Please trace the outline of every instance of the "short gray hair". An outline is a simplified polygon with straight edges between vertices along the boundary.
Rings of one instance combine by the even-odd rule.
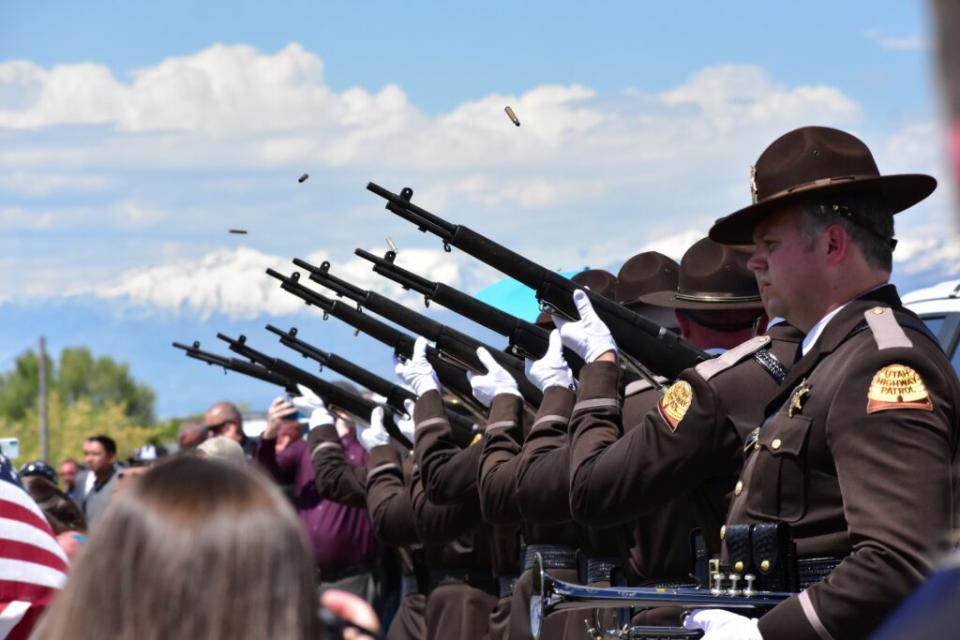
[[[849,233],[854,244],[859,247],[869,265],[888,272],[892,271],[892,253],[895,246],[893,214],[891,208],[880,197],[871,195],[848,195],[828,200],[810,201],[800,205],[801,211],[799,226],[802,236],[809,242],[813,242],[815,238],[831,225],[839,224]]]

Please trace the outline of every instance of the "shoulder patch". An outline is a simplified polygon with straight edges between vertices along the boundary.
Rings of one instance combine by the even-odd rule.
[[[921,377],[915,370],[908,366],[900,364],[893,364],[881,368],[873,377],[868,392],[867,413],[896,409],[908,409],[932,411],[933,407],[926,387]]]
[[[748,340],[716,357],[697,364],[695,369],[700,376],[707,381],[719,373],[730,368],[745,358],[753,354],[771,342],[769,335],[755,337]]]
[[[690,384],[683,380],[676,382],[668,388],[661,398],[658,404],[658,409],[661,416],[673,432],[675,430],[684,417],[692,402],[692,388]]]
[[[646,378],[641,378],[626,385],[624,389],[624,397],[629,397],[653,388],[653,384]],[[661,376],[654,376],[655,381],[662,385],[666,384],[668,380]]]
[[[914,345],[898,322],[892,309],[888,307],[877,306],[863,313],[864,317],[873,335],[879,350],[900,347],[910,347]]]

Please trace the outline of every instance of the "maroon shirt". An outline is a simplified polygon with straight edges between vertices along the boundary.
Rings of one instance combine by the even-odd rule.
[[[304,440],[294,441],[278,455],[275,449],[276,440],[261,439],[256,449],[255,458],[279,483],[293,483],[295,488],[294,498],[295,506],[313,545],[317,566],[320,570],[337,571],[359,564],[373,562],[380,556],[381,548],[373,534],[372,525],[367,509],[363,507],[352,507],[321,498],[316,489],[309,447]],[[347,462],[352,466],[365,467],[367,459],[367,454],[351,431],[340,438]]]

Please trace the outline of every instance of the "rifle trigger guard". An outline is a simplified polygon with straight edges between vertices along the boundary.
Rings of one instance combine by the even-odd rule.
[[[430,308],[429,307],[430,298],[428,296],[424,296],[424,305],[426,308]]]
[[[329,313],[326,311],[324,311],[322,317],[322,318],[324,321],[328,320],[329,317]]]
[[[452,252],[451,246],[450,246],[449,242],[445,241],[443,243],[443,248],[445,252],[450,253]]]

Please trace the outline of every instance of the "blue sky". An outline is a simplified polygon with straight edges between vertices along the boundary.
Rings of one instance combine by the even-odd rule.
[[[462,3],[181,2],[10,2],[0,5],[0,272],[0,370],[44,332],[53,350],[80,343],[130,363],[137,376],[157,388],[159,413],[167,417],[201,409],[224,395],[262,407],[273,393],[254,384],[227,384],[167,348],[171,339],[212,341],[216,331],[253,333],[265,323],[306,327],[316,320],[261,274],[267,265],[289,270],[289,258],[327,259],[363,285],[398,294],[350,257],[355,246],[382,251],[388,236],[400,246],[402,265],[473,292],[497,280],[496,274],[459,253],[443,254],[437,243],[389,214],[362,188],[371,179],[393,189],[412,185],[417,202],[489,235],[554,268],[612,267],[641,249],[656,248],[677,257],[713,220],[746,203],[749,166],[767,143],[793,127],[817,123],[849,129],[867,140],[884,172],[922,171],[945,176],[936,88],[932,80],[929,26],[924,3],[614,3]],[[958,244],[949,229],[950,191],[945,189],[897,222],[901,243],[894,278],[913,287],[956,275]],[[327,325],[316,343],[387,373],[391,367],[377,347]],[[516,129],[502,112],[509,103],[523,124]],[[235,226],[250,230],[246,237],[226,234]]]

